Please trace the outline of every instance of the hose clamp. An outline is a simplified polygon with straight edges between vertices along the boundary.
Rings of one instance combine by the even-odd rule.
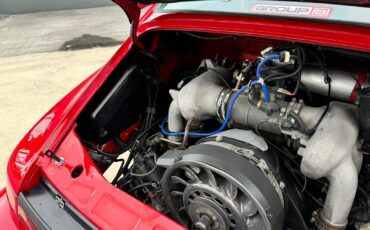
[[[334,225],[330,223],[324,218],[322,214],[322,210],[317,210],[312,213],[311,223],[312,222],[313,222],[317,228],[319,230],[342,230],[346,229],[347,223],[340,225]]]
[[[218,118],[222,119],[221,110],[221,106],[223,99],[224,98],[226,94],[225,90],[226,89],[222,90],[217,100],[216,107],[216,114]]]
[[[223,120],[224,120],[226,116],[227,106],[229,99],[233,92],[233,90],[228,89],[224,89],[221,93],[217,101],[217,108],[216,112],[218,117],[219,118]]]

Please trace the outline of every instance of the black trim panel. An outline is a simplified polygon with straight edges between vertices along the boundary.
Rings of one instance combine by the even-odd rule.
[[[99,229],[83,216],[62,197],[53,186],[44,179],[42,179],[40,183],[29,191],[20,193],[18,198],[19,204],[33,223],[40,229],[54,229],[58,230],[71,229],[75,230],[82,229]]]

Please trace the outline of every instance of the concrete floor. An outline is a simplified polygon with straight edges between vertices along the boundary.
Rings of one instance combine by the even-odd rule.
[[[57,11],[44,12],[14,15],[0,15],[0,57],[5,57],[33,53],[46,52],[55,51],[61,49],[66,42],[82,37],[84,35],[89,35],[90,40],[84,42],[87,43],[105,45],[108,38],[114,41],[122,42],[128,36],[129,30],[129,23],[127,17],[121,8],[117,6],[106,7]]]
[[[113,47],[98,48],[76,51],[63,51],[47,53],[31,54],[4,58],[0,58],[0,146],[0,188],[4,187],[5,177],[5,172],[7,160],[13,149],[19,141],[26,133],[38,120],[45,113],[59,100],[74,87],[106,62],[114,53],[118,49],[118,45]]]

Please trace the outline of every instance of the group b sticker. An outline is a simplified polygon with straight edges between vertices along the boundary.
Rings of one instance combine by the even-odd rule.
[[[264,14],[282,15],[289,16],[303,17],[322,18],[326,18],[330,17],[331,12],[332,8],[328,7],[306,6],[291,5],[275,4],[261,4],[257,3],[259,4],[255,4],[251,7],[250,12]]]

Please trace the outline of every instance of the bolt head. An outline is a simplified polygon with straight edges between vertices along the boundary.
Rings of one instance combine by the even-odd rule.
[[[222,141],[223,137],[222,139],[222,136],[218,136],[214,139],[218,142]]]
[[[175,158],[174,161],[177,162],[183,159],[181,158],[183,157],[179,156]]]
[[[284,189],[286,186],[284,182],[282,181],[278,183],[280,184],[279,185],[280,189]]]
[[[64,158],[63,157],[59,157],[60,160],[59,161],[55,161],[55,164],[58,166],[63,166],[65,162]]]
[[[196,223],[195,224],[195,229],[198,230],[207,230],[207,227],[204,223],[198,222]]]

